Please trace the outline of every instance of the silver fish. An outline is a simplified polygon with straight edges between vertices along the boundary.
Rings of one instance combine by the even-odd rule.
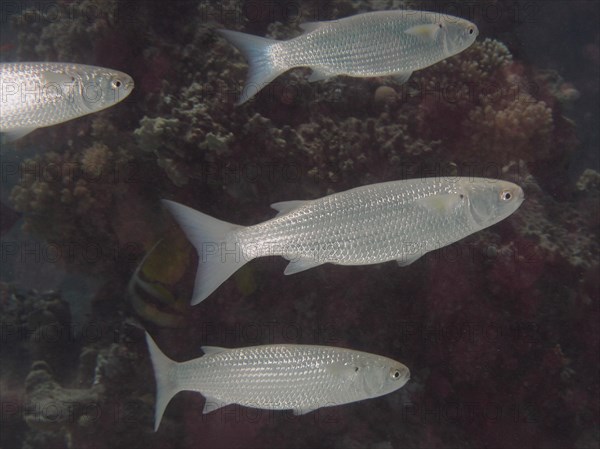
[[[127,74],[110,69],[80,64],[44,62],[24,62],[22,63],[0,63],[0,132],[5,133],[7,140],[15,140],[38,128],[57,124],[110,107],[123,100],[132,92],[134,85],[132,78]]]
[[[201,347],[205,355],[199,358],[179,363],[165,356],[147,332],[146,338],[155,374],[157,394],[155,410],[155,432],[159,427],[165,408],[173,396],[181,391],[194,391],[202,393],[206,400],[202,413],[208,413],[224,406],[235,403],[249,407],[274,410],[292,410],[296,416],[324,407],[345,404],[388,394],[404,386],[410,377],[410,370],[401,363],[382,356],[341,348],[314,345],[277,344],[231,349],[207,346]]]
[[[253,226],[244,227],[218,220],[188,207],[168,200],[163,201],[198,252],[199,260],[192,304],[201,302],[238,269],[254,257],[280,255],[291,261],[283,273],[292,274],[326,263],[345,265],[365,265],[397,260],[400,265],[408,265],[429,251],[448,245],[506,218],[518,208],[524,199],[523,191],[518,185],[505,181],[482,178],[455,177],[451,178],[423,178],[367,185],[313,200],[275,203],[270,206],[280,212],[275,218]]]
[[[299,26],[304,30],[304,34],[286,41],[278,41],[229,30],[216,30],[243,53],[250,65],[247,81],[238,104],[244,103],[280,74],[294,67],[307,66],[314,71],[308,80],[312,82],[340,75],[359,77],[369,77],[393,75],[401,82],[407,82],[413,71],[422,69],[459,53],[469,47],[475,40],[478,34],[477,26],[466,20],[441,13],[407,10],[396,10],[365,13],[337,20],[305,23]]]

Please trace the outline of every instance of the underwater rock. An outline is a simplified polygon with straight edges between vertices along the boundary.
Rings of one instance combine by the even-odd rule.
[[[145,441],[147,445],[156,438],[152,431],[153,410],[152,371],[149,364],[146,370],[140,370],[140,361],[146,358],[143,340],[139,340],[139,346],[134,342],[144,332],[136,323],[116,320],[116,310],[110,320],[91,321],[85,324],[71,323],[69,305],[55,292],[42,293],[22,292],[12,286],[2,284],[3,299],[0,303],[1,359],[2,388],[0,394],[3,405],[3,443],[22,441],[24,447],[39,449],[50,447],[63,448],[88,448],[91,441],[103,447],[120,447],[122,442]],[[131,431],[133,423],[137,431]]]
[[[38,361],[33,364],[30,372],[25,380],[26,398],[28,402],[27,413],[24,418],[28,425],[32,428],[44,431],[52,430],[59,431],[75,425],[85,425],[89,420],[89,409],[96,408],[103,390],[102,386],[98,384],[89,389],[70,389],[61,387],[55,380],[47,363],[42,361]]]
[[[587,269],[594,263],[595,257],[599,250],[598,234],[592,230],[598,225],[599,219],[597,205],[593,199],[600,197],[600,183],[598,183],[598,173],[592,170],[585,171],[576,184],[578,189],[585,186],[586,196],[582,198],[573,193],[568,201],[557,201],[545,192],[521,162],[519,169],[519,175],[525,187],[527,206],[514,218],[514,224],[519,235],[533,242],[540,254],[527,254],[538,261],[541,256],[546,263],[565,263],[571,269]]]
[[[66,352],[73,342],[73,330],[70,309],[68,303],[60,297],[60,293],[52,291],[40,293],[33,291],[22,291],[9,284],[1,283],[1,287],[3,299],[0,303],[0,324],[1,338],[3,343],[1,352],[3,360],[12,360],[15,364],[8,363],[1,367],[6,369],[18,378],[33,360],[45,360],[55,369],[59,371],[63,369],[62,365],[69,359],[64,357]]]

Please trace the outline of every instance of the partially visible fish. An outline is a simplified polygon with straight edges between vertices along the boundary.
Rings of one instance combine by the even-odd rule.
[[[161,327],[177,328],[185,325],[186,317],[186,312],[189,307],[188,303],[179,293],[186,290],[179,286],[184,280],[192,250],[185,237],[181,232],[169,234],[150,248],[134,272],[128,285],[128,297],[137,315],[145,320]]]
[[[229,30],[217,30],[220,34],[234,45],[244,54],[250,66],[246,83],[238,104],[244,103],[280,74],[294,67],[306,66],[314,70],[308,81],[317,81],[340,75],[359,77],[369,77],[395,75],[400,82],[406,82],[414,71],[427,67],[463,51],[474,42],[478,34],[477,26],[466,20],[441,13],[407,10],[369,12],[331,21],[305,23],[300,26],[305,33],[291,40],[279,41]]]
[[[0,132],[5,133],[7,140],[15,140],[38,128],[57,124],[110,107],[123,100],[132,92],[134,85],[132,78],[127,74],[110,69],[80,64],[44,62],[25,62],[23,63],[0,63]]]
[[[291,261],[283,273],[294,274],[325,263],[345,265],[364,265],[396,260],[402,265],[408,265],[426,253],[453,243],[471,234],[496,223],[512,214],[522,203],[524,196],[521,187],[506,181],[482,178],[455,177],[451,178],[421,178],[368,185],[308,201],[290,201],[271,204],[279,213],[275,218],[253,226],[245,227],[221,221],[185,206],[168,200],[162,200],[199,253],[199,259],[192,304],[201,302],[238,269],[253,258],[265,256],[280,255]]]
[[[230,349],[203,345],[204,356],[184,362],[178,363],[165,356],[147,332],[146,339],[154,370],[156,382],[155,432],[159,427],[165,408],[175,394],[181,391],[196,391],[205,396],[204,414],[230,404],[238,404],[259,409],[286,410],[290,409],[297,415],[308,413],[322,407],[345,404],[388,394],[404,386],[410,377],[410,370],[401,363],[382,356],[341,348],[312,345],[278,344]]]

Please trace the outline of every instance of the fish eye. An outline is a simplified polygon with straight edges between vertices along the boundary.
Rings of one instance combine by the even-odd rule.
[[[392,370],[390,373],[391,378],[395,380],[400,378],[401,374],[399,370],[395,369],[397,370]]]
[[[438,26],[441,30],[443,27],[442,23],[439,23]]]
[[[474,32],[474,30],[471,26],[468,30],[468,31],[471,36]]]
[[[511,192],[508,190],[504,190],[500,193],[500,197],[501,201],[509,201],[511,200],[513,196]]]
[[[116,79],[111,82],[111,86],[116,89],[120,88],[122,86],[122,82],[118,79]]]

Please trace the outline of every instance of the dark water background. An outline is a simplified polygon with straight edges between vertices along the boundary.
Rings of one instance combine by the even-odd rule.
[[[371,10],[396,8],[401,2],[331,1],[126,2],[117,0],[1,2],[0,60],[78,62],[114,68],[132,75],[137,87],[124,102],[103,112],[35,132],[15,144],[1,147],[0,448],[226,447],[303,448],[599,448],[599,345],[598,232],[600,221],[599,114],[600,18],[597,1],[407,2],[408,7],[456,15],[476,22],[481,33],[471,50],[415,74],[404,87],[389,78],[359,79],[344,77],[308,84],[304,68],[285,73],[243,107],[232,106],[248,70],[242,56],[213,32],[220,27],[283,39],[299,35],[299,22],[333,19]],[[361,185],[403,178],[456,175],[500,177],[522,184],[527,200],[513,216],[489,229],[426,256],[404,269],[393,263],[362,267],[324,266],[285,278],[285,261],[280,258],[259,259],[246,266],[197,307],[188,306],[197,259],[159,203],[161,197],[176,200],[227,221],[248,225],[271,218],[271,202],[315,198]],[[154,380],[143,336],[148,329],[166,354],[179,361],[201,356],[200,345],[236,347],[273,343],[327,344],[371,352],[401,360],[412,370],[411,382],[393,394],[295,417],[289,412],[258,411],[234,405],[202,416],[203,396],[182,392],[169,404],[158,433],[153,432]],[[149,258],[144,275],[170,293],[161,297],[140,296],[129,281],[143,257],[161,238],[166,243]]]

